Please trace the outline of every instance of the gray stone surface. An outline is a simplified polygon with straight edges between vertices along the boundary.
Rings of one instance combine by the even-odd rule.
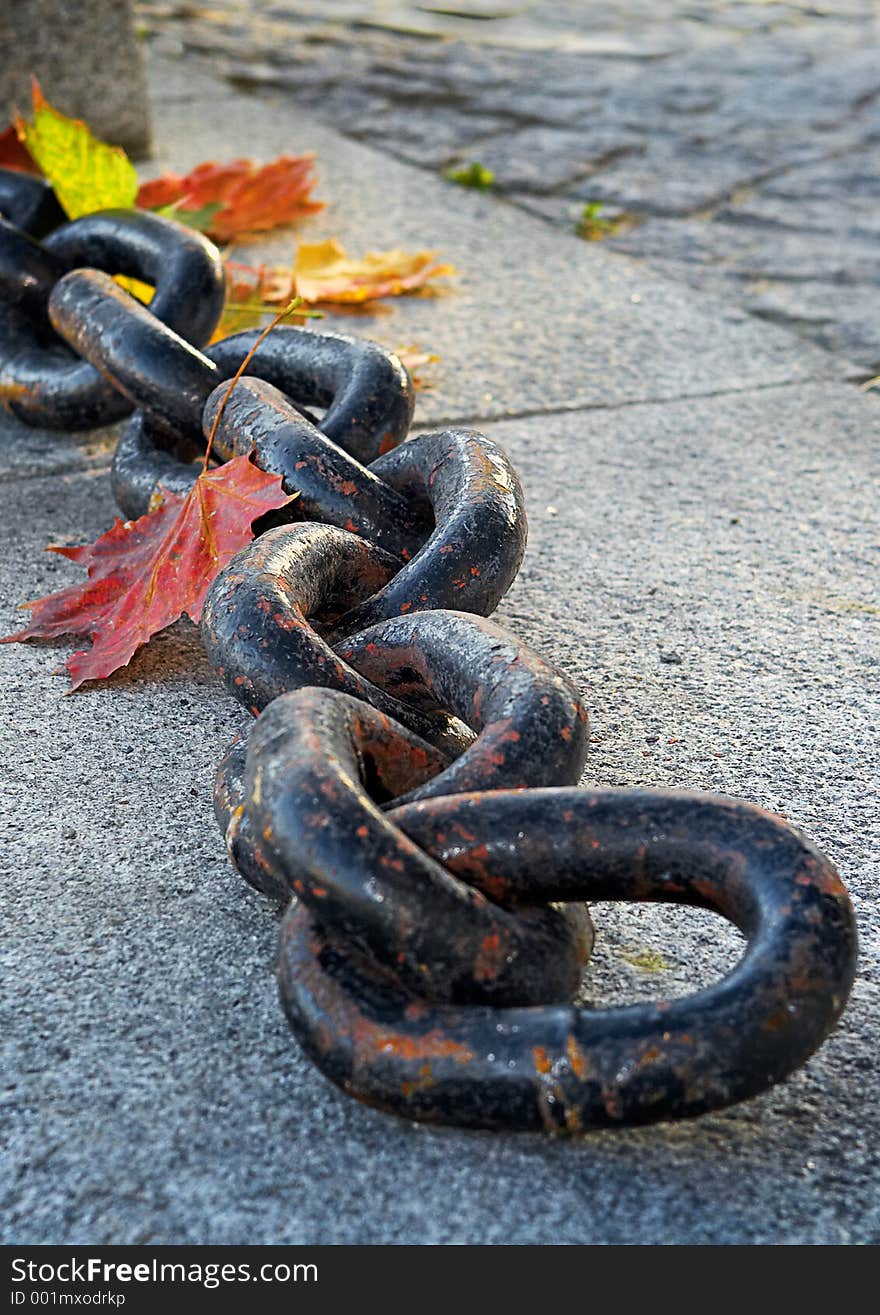
[[[872,0],[829,6],[715,0],[625,4],[525,3],[508,6],[391,4],[378,0],[330,5],[301,0],[263,5],[254,0],[220,0],[206,12],[170,0],[139,5],[156,49],[197,54],[241,85],[270,87],[349,134],[433,172],[452,162],[477,160],[496,173],[496,189],[515,203],[568,228],[587,201],[633,214],[644,222],[605,243],[645,258],[660,269],[831,348],[851,355],[872,373],[880,369],[880,341],[875,313],[876,265],[861,217],[876,210],[877,141],[880,136],[880,19]]]
[[[415,341],[441,356],[434,389],[420,398],[419,417],[426,421],[607,405],[787,382],[819,376],[840,377],[848,366],[823,352],[806,349],[789,333],[760,326],[738,308],[695,298],[639,264],[557,232],[488,196],[457,188],[342,137],[280,98],[237,95],[182,63],[157,60],[152,65],[155,130],[159,152],[149,171],[186,168],[204,159],[248,151],[267,160],[284,151],[317,150],[318,196],[330,203],[325,211],[291,231],[242,247],[240,258],[290,264],[298,235],[309,241],[336,235],[354,253],[394,247],[435,248],[460,271],[448,295],[438,298],[399,298],[381,315],[330,318],[325,324],[370,335],[393,349]],[[218,139],[218,103],[221,99],[228,139]]]
[[[645,258],[669,275],[740,304],[756,316],[791,325],[824,346],[880,369],[880,316],[877,311],[880,280],[880,180],[876,143],[841,156],[793,169],[733,204],[720,207],[709,220],[650,219],[636,229],[613,240],[614,247]]]
[[[807,385],[718,398],[504,422],[490,429],[507,447],[524,477],[532,531],[526,566],[498,617],[563,665],[587,690],[594,744],[585,780],[598,785],[643,784],[723,789],[785,812],[836,859],[856,901],[862,933],[862,975],[839,1031],[797,1077],[756,1101],[686,1125],[591,1136],[575,1143],[430,1130],[396,1122],[344,1099],[319,1076],[286,1033],[272,982],[276,917],[229,869],[209,808],[214,762],[244,716],[210,676],[191,626],[168,632],[104,687],[64,699],[64,680],[50,674],[64,647],[0,648],[7,731],[2,896],[9,933],[4,940],[4,1238],[19,1242],[864,1242],[880,1238],[877,1185],[878,835],[874,737],[878,717],[877,550],[869,492],[876,407],[848,386]],[[632,1000],[713,980],[736,956],[738,937],[710,915],[602,904],[594,909],[600,937],[585,989],[592,1000]],[[6,626],[15,601],[76,574],[38,550],[49,537],[94,535],[113,515],[105,476],[97,472],[0,488],[7,538],[0,589]],[[650,949],[669,966],[649,974],[633,966]]]
[[[593,722],[586,784],[694,786],[743,796],[788,815],[834,857],[853,895],[862,932],[861,976],[839,1031],[794,1079],[753,1102],[689,1124],[555,1142],[533,1136],[488,1136],[418,1128],[360,1107],[331,1089],[299,1051],[284,1026],[273,983],[277,917],[229,868],[209,804],[216,759],[246,717],[212,677],[190,624],[167,631],[107,683],[65,699],[65,677],[52,676],[68,645],[0,646],[6,775],[0,841],[3,939],[1,1236],[8,1242],[853,1242],[880,1240],[876,1093],[878,985],[876,725],[880,708],[875,505],[877,405],[851,384],[839,359],[641,269],[636,261],[566,238],[488,198],[464,194],[353,143],[277,104],[229,97],[218,116],[216,89],[184,65],[153,70],[165,162],[183,166],[205,156],[316,147],[334,208],[320,227],[362,247],[436,242],[465,269],[464,291],[433,301],[407,300],[388,319],[344,322],[395,344],[417,336],[444,355],[437,391],[420,399],[420,420],[476,415],[507,448],[524,478],[531,528],[530,553],[498,619],[544,650],[584,687]],[[0,606],[3,632],[18,624],[15,604],[77,578],[77,569],[41,546],[94,538],[114,516],[102,448],[82,458],[58,436],[44,466],[2,456]],[[738,934],[706,913],[602,904],[594,910],[600,937],[584,983],[585,999],[618,1002],[683,991],[716,979],[739,953]],[[528,332],[510,328],[518,278]]]
[[[21,423],[0,405],[0,481],[31,473],[56,474],[91,466],[105,466],[113,451],[120,428],[117,424],[103,429],[76,433],[71,433],[54,430],[31,428]]]
[[[131,0],[21,0],[6,0],[0,9],[0,48],[4,52],[0,72],[0,124],[5,127],[16,107],[26,114],[31,104],[30,77],[36,74],[48,98],[66,113],[87,120],[95,132],[110,142],[121,144],[138,158],[147,154],[150,147],[150,125],[141,46],[135,34]]]

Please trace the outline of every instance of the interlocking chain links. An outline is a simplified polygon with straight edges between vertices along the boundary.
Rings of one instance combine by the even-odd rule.
[[[113,469],[114,495],[128,515],[143,514],[158,483],[178,491],[187,489],[196,475],[193,465],[180,458],[180,446],[189,447],[188,456],[204,451],[203,412],[212,392],[234,374],[260,334],[256,331],[236,334],[210,346],[204,354],[160,324],[147,307],[131,306],[131,299],[107,276],[89,270],[70,273],[55,286],[48,305],[53,324],[87,360],[98,362],[133,403],[143,409],[128,424],[120,440]],[[309,431],[326,454],[334,453],[339,480],[353,477],[359,460],[370,460],[399,443],[408,431],[414,404],[413,388],[399,360],[374,345],[339,335],[319,335],[295,328],[282,328],[263,341],[249,365],[249,373],[290,392],[302,405],[326,408],[319,435],[309,416],[287,405],[291,420],[300,421],[299,443]],[[291,477],[292,450],[266,436],[266,449],[258,442],[256,461],[266,469]],[[218,447],[220,457],[231,455],[223,446],[229,428],[224,428]]]
[[[497,1008],[430,1001],[381,972],[347,940],[328,936],[326,918],[308,885],[283,921],[279,975],[283,1004],[298,1040],[328,1076],[366,1102],[412,1119],[488,1128],[541,1129],[568,1133],[697,1115],[757,1094],[802,1065],[833,1027],[844,1006],[852,979],[855,942],[850,902],[833,868],[808,842],[767,814],[742,802],[681,792],[534,790],[449,795],[391,811],[386,822],[444,870],[487,891],[494,900],[669,900],[708,907],[737,923],[750,942],[739,968],[715,986],[683,998],[606,1010],[567,1004]],[[253,778],[260,781],[262,748],[283,710],[271,706],[254,755]],[[290,733],[304,702],[343,697],[307,689],[284,711]],[[365,846],[349,859],[347,873],[368,879],[374,857]],[[273,795],[260,809],[265,818],[283,820],[290,797]],[[338,770],[327,752],[328,775],[333,780]]]
[[[259,718],[249,739],[233,743],[219,768],[214,802],[233,862],[254,887],[290,906],[282,924],[280,978],[283,1007],[305,1050],[332,1080],[358,1098],[407,1117],[472,1126],[570,1132],[699,1114],[754,1094],[789,1074],[821,1044],[844,1008],[854,976],[856,943],[852,906],[832,866],[792,827],[741,801],[681,792],[574,791],[587,754],[587,714],[571,681],[489,619],[523,560],[526,527],[521,485],[504,452],[481,434],[453,429],[404,442],[413,411],[412,385],[397,359],[368,342],[281,328],[265,340],[227,401],[215,435],[218,460],[247,450],[298,499],[260,522],[260,533],[213,582],[202,616],[205,647],[226,687]],[[8,311],[0,339],[0,378],[8,403],[25,421],[72,427],[135,411],[123,430],[113,467],[113,491],[125,515],[144,513],[158,487],[188,489],[226,387],[256,337],[246,332],[199,351],[219,315],[220,266],[211,245],[154,216],[98,215],[66,225],[45,185],[1,173],[0,302]],[[717,985],[680,999],[602,1010],[572,1004],[594,936],[584,900],[675,901],[707,907],[734,921],[749,941],[743,961]],[[158,289],[149,309],[134,302],[109,277],[133,273]]]
[[[834,869],[802,836],[752,805],[705,795],[648,791],[504,790],[450,795],[379,812],[363,788],[370,776],[395,795],[408,781],[400,766],[413,751],[412,737],[342,694],[308,688],[273,702],[256,725],[243,786],[247,816],[275,872],[286,872],[300,898],[283,923],[280,980],[285,1010],[303,1046],[332,1079],[361,1098],[408,1117],[476,1126],[568,1131],[698,1114],[754,1094],[788,1074],[811,1054],[841,1013],[851,981],[854,944],[850,903]],[[519,946],[500,923],[471,960],[473,977],[432,978],[430,994],[418,983],[425,919],[410,916],[409,900],[430,888],[414,867],[429,854],[432,872],[452,876],[475,924],[487,908],[516,907],[519,919],[551,900],[658,900],[700,905],[730,918],[748,938],[749,949],[736,971],[713,987],[683,999],[603,1010],[558,1003],[551,983],[515,979]],[[350,933],[338,914],[356,900],[367,906],[356,925],[380,916],[416,964],[392,977],[375,963],[388,958]],[[507,1008],[478,1007],[473,1001],[492,1002],[501,990]],[[434,907],[426,925],[432,936],[443,913]]]
[[[385,793],[401,794],[405,784],[421,780],[423,790],[445,792],[439,777],[428,776],[438,759],[420,739],[357,699],[315,688],[305,688],[274,702],[257,724],[253,751],[248,754],[245,790],[264,863],[290,880],[291,892],[319,908],[322,928],[361,950],[419,995],[438,1000],[532,1003],[569,998],[577,988],[584,959],[592,940],[584,910],[576,908],[574,921],[552,907],[509,910],[448,873],[392,824],[365,796],[358,783],[367,776]],[[287,797],[297,801],[291,810],[285,808]]]
[[[50,335],[51,300],[68,270],[84,265],[133,277],[155,287],[149,313],[198,345],[207,340],[217,323],[225,299],[223,273],[215,247],[200,235],[156,215],[130,211],[108,211],[83,217],[52,231],[40,244],[4,222],[0,249],[0,299],[15,304],[0,336],[0,385],[12,413],[28,424],[71,430],[89,429],[121,419],[132,409],[129,399],[92,365],[80,358],[86,354],[78,349],[78,336],[96,328],[83,319],[68,333],[68,345]]]

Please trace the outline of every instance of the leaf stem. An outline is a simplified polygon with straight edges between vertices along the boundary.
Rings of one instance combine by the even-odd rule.
[[[297,296],[278,312],[269,324],[262,330],[231,379],[217,411],[210,431],[203,461],[202,474],[206,473],[219,423],[232,391],[244,373],[257,350],[269,333],[302,304],[302,298]]]

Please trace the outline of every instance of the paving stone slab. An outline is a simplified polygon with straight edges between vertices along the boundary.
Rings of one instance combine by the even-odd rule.
[[[866,1242],[880,1240],[876,1101],[880,844],[874,736],[880,712],[876,529],[877,407],[849,385],[807,384],[718,397],[507,421],[490,426],[523,475],[532,530],[525,567],[498,617],[565,667],[588,693],[593,737],[585,784],[689,786],[735,793],[787,814],[835,858],[855,900],[862,933],[861,975],[844,1022],[822,1051],[791,1081],[744,1106],[683,1125],[589,1136],[574,1142],[415,1128],[354,1104],[324,1082],[287,1035],[272,982],[277,916],[228,867],[209,801],[216,758],[246,717],[212,678],[191,625],[170,629],[106,685],[64,698],[65,679],[49,674],[68,649],[54,645],[0,647],[5,774],[0,895],[11,932],[4,940],[2,1239],[16,1243],[599,1242]],[[587,999],[618,1001],[681,992],[715,979],[739,952],[739,936],[707,913],[597,905],[598,948],[584,984]],[[14,603],[76,577],[73,565],[39,551],[48,539],[84,540],[106,527],[113,513],[105,472],[19,479],[0,488],[2,628],[15,624]]]
[[[282,99],[238,95],[184,62],[153,60],[150,74],[160,155],[152,169],[186,168],[203,159],[247,153],[269,160],[282,151],[317,150],[321,183],[317,194],[329,201],[327,210],[296,229],[307,240],[337,235],[351,250],[436,247],[461,270],[453,292],[438,299],[409,297],[397,300],[389,313],[375,317],[336,317],[336,325],[397,347],[416,341],[441,356],[435,390],[420,397],[419,414],[423,420],[495,416],[707,393],[846,374],[848,364],[800,343],[788,332],[755,323],[739,309],[692,296],[634,262],[557,233],[494,198],[455,187],[346,139]],[[290,261],[296,237],[292,233],[242,248],[244,259]]]
[[[30,427],[21,423],[0,406],[0,480],[36,473],[48,475],[76,469],[104,466],[113,453],[121,427],[117,425],[77,434],[61,431]]]
[[[865,277],[858,221],[871,207],[880,111],[876,5],[867,0],[847,6],[675,1],[665,4],[522,4],[476,21],[466,7],[441,15],[377,0],[339,6],[303,1],[266,7],[254,0],[220,0],[207,14],[172,0],[157,6],[144,2],[154,49],[195,54],[239,85],[277,88],[286,99],[354,137],[432,172],[474,159],[495,171],[494,188],[519,206],[569,229],[585,202],[632,212],[647,221],[602,245],[631,252],[664,273],[875,369],[878,340],[870,305],[875,280]],[[785,282],[776,287],[773,233],[757,256],[774,286],[754,291],[738,259],[737,218],[771,210],[788,231]],[[695,245],[714,248],[711,266],[676,253],[702,228]],[[836,269],[851,296],[811,272],[816,264]]]
[[[878,200],[877,143],[865,148],[790,170],[703,219],[677,220],[653,218],[608,241],[609,247],[636,255],[671,277],[741,305],[754,314],[776,319],[824,346],[863,363],[869,372],[880,366],[880,319],[877,314],[877,291],[880,280]],[[545,212],[555,204],[558,212],[559,199],[544,199]]]

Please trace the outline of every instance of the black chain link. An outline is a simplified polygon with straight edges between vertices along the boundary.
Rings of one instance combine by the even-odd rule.
[[[299,498],[258,525],[259,534],[213,581],[201,621],[206,650],[226,688],[259,718],[248,742],[234,742],[220,766],[214,800],[232,860],[252,886],[290,905],[282,923],[280,981],[283,1004],[296,1036],[326,1076],[363,1101],[408,1117],[464,1125],[572,1132],[700,1114],[760,1092],[798,1067],[826,1037],[845,1007],[856,967],[853,909],[833,867],[803,836],[770,814],[740,801],[694,793],[573,789],[586,761],[588,717],[569,679],[489,619],[519,570],[527,536],[522,487],[504,451],[478,432],[450,430],[405,441],[413,410],[412,386],[398,359],[370,342],[282,327],[263,342],[225,407],[214,443],[219,460],[247,451]],[[30,177],[0,173],[0,396],[24,422],[66,429],[90,427],[129,415],[113,463],[113,492],[126,517],[145,513],[157,488],[189,489],[226,387],[257,335],[238,333],[201,351],[222,311],[224,275],[212,244],[169,220],[132,212],[107,212],[66,223],[50,190]],[[749,941],[742,962],[718,984],[683,998],[602,1010],[572,1004],[594,937],[584,900],[667,901],[711,908],[736,923]],[[149,309],[134,301],[110,276],[138,277],[156,288]]]

